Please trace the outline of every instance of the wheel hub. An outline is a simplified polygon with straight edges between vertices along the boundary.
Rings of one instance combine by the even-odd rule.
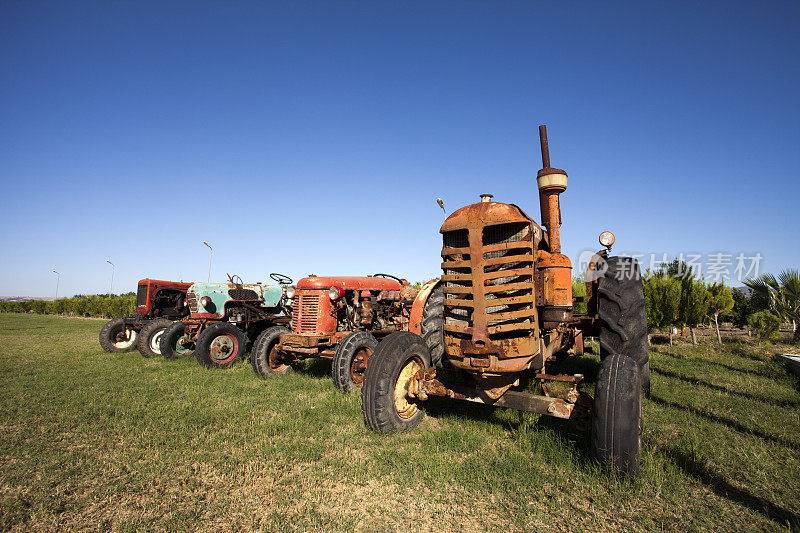
[[[395,385],[394,396],[394,405],[397,412],[400,417],[406,419],[411,418],[418,410],[418,406],[415,400],[411,398],[408,392],[408,385],[410,381],[419,371],[424,369],[422,362],[416,357],[411,357],[402,368],[399,374]]]
[[[133,342],[135,338],[135,331],[131,328],[123,326],[120,330],[118,330],[114,336],[113,335],[115,348],[121,349],[129,347]]]
[[[163,335],[164,331],[163,329],[157,332],[151,337],[150,342],[150,349],[156,353],[160,353],[160,341]]]
[[[221,335],[211,342],[209,350],[211,359],[218,363],[223,363],[228,361],[236,352],[238,345],[237,340],[231,335]]]
[[[271,371],[275,372],[279,372],[286,368],[287,366],[283,360],[283,358],[277,348],[277,346],[273,346],[270,350],[268,354],[268,366]]]
[[[355,353],[351,363],[350,372],[350,378],[354,385],[361,387],[363,383],[364,376],[367,366],[369,357],[373,354],[373,350],[367,347],[360,347]]]

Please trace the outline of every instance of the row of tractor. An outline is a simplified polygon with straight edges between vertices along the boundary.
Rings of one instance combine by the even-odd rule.
[[[385,274],[359,277],[326,277],[311,275],[295,283],[285,275],[271,274],[275,285],[245,284],[235,275],[225,283],[179,283],[145,279],[139,283],[136,317],[111,320],[102,330],[100,342],[107,351],[138,349],[146,357],[160,354],[170,359],[193,355],[203,365],[223,368],[248,355],[255,374],[265,377],[288,373],[304,358],[329,358],[334,384],[343,391],[360,390],[364,423],[376,432],[389,433],[411,429],[422,420],[424,402],[435,396],[499,407],[505,407],[570,420],[591,432],[591,452],[603,464],[626,474],[636,473],[641,449],[641,390],[649,386],[649,359],[643,289],[638,264],[633,258],[611,256],[614,234],[605,230],[599,235],[602,248],[593,256],[584,275],[587,296],[572,296],[573,269],[569,258],[561,252],[560,230],[561,222],[560,196],[567,188],[567,172],[550,166],[546,130],[540,127],[543,168],[536,175],[542,226],[514,204],[495,202],[490,194],[448,215],[442,226],[441,276],[415,289],[405,280]],[[559,363],[569,355],[582,356],[586,337],[598,338],[600,359],[593,397],[581,390],[585,375],[559,373]],[[577,313],[574,304],[581,299],[586,312]]]
[[[193,355],[203,366],[225,368],[249,354],[254,373],[264,377],[288,373],[300,360],[319,357],[332,359],[332,381],[344,392],[361,387],[368,360],[379,340],[393,332],[409,330],[412,309],[416,296],[430,292],[412,287],[407,280],[381,273],[370,276],[305,277],[294,286],[292,279],[282,274],[271,273],[274,284],[244,284],[239,276],[230,276],[227,283],[189,283],[144,279],[138,283],[136,317],[112,319],[100,331],[100,345],[109,352],[137,350],[145,357],[163,356],[171,360]]]

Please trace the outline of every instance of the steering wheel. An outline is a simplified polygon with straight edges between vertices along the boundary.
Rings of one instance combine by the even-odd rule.
[[[272,273],[268,276],[281,285],[290,285],[293,280],[288,276],[278,273]]]
[[[395,280],[402,285],[402,280],[399,278],[395,276],[389,274],[381,273],[380,273],[373,274],[373,277],[378,277],[387,278]]]
[[[230,274],[227,274],[228,280],[229,278],[230,283],[238,285],[244,284],[240,276],[234,274],[232,277]]]

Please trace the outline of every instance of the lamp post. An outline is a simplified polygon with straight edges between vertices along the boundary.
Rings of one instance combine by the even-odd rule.
[[[114,263],[107,259],[106,262],[110,264],[112,267],[111,281],[110,284],[109,296],[111,296],[113,289],[113,283],[115,267]]]
[[[208,282],[210,282],[211,267],[212,261],[213,249],[210,244],[206,241],[203,241],[203,244],[207,246],[210,250],[209,259]]]
[[[57,283],[54,301],[57,300],[58,295],[58,291],[60,280],[60,273],[55,270],[52,270],[52,272],[57,274]]]
[[[446,209],[445,209],[443,200],[441,198],[437,198],[436,201],[440,208],[443,210],[445,218],[446,218]]]

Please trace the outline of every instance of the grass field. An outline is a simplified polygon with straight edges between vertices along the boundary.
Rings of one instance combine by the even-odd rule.
[[[529,530],[784,530],[800,526],[800,400],[798,380],[771,356],[792,347],[736,343],[719,350],[710,346],[654,346],[651,354],[652,393],[644,402],[643,462],[641,475],[633,481],[618,479],[600,470],[588,457],[588,438],[567,424],[535,415],[448,401],[429,401],[427,419],[412,433],[386,437],[369,432],[362,423],[359,395],[345,396],[332,387],[327,362],[311,362],[294,374],[261,381],[245,363],[223,371],[205,370],[193,360],[144,359],[136,352],[115,355],[102,352],[96,340],[102,321],[0,313],[0,526],[14,530],[313,530],[422,531],[437,529],[462,531]],[[568,371],[581,371],[592,379],[600,365],[595,357],[570,360]]]

